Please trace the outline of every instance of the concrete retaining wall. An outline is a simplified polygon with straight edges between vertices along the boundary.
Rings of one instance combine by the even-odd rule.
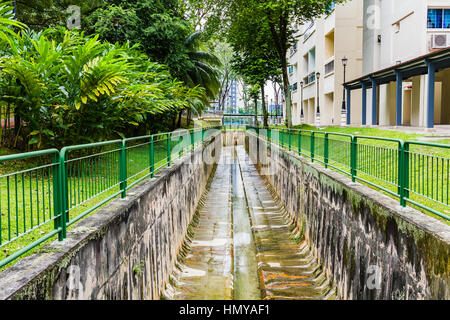
[[[292,216],[297,220],[299,233],[305,237],[328,275],[337,285],[339,298],[347,299],[450,299],[450,226],[411,208],[402,208],[397,201],[363,185],[351,182],[349,178],[309,162],[293,153],[286,152],[273,145],[269,148],[266,142],[258,139],[253,135],[247,134],[245,140],[247,150],[253,150],[251,157],[256,162],[256,151],[259,150],[258,162],[261,171],[271,183]]]
[[[161,291],[164,287],[186,234],[187,228],[194,214],[199,199],[204,191],[209,176],[214,166],[212,159],[218,159],[222,144],[222,134],[216,133],[201,147],[197,148],[194,154],[190,154],[175,162],[171,168],[167,168],[158,173],[154,179],[150,179],[129,191],[127,199],[116,199],[104,208],[82,221],[68,233],[68,238],[62,242],[55,242],[47,246],[43,252],[26,257],[0,275],[0,299],[159,299]],[[207,163],[201,160],[208,158]]]

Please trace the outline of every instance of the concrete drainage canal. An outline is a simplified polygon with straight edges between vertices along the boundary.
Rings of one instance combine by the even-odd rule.
[[[242,145],[224,147],[218,164],[208,183],[207,190],[201,200],[176,264],[162,295],[164,299],[187,300],[249,300],[272,299],[336,299],[335,290],[323,273],[318,263],[300,234],[273,190],[258,173],[248,156]]]
[[[419,299],[450,299],[450,226],[412,208],[400,207],[397,200],[314,163],[294,152],[290,152],[248,131],[231,130],[226,132],[216,131],[201,145],[128,192],[126,199],[116,199],[69,230],[67,240],[50,243],[41,251],[24,258],[0,274],[0,299],[26,299],[157,300],[162,299],[185,300],[227,300],[324,299],[360,300]]]

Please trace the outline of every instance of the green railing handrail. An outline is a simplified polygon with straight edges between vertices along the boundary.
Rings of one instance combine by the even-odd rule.
[[[0,196],[0,248],[10,244],[53,221],[52,230],[0,261],[0,268],[5,266],[29,251],[56,235],[60,242],[67,237],[67,228],[118,196],[126,197],[128,190],[138,183],[149,177],[154,178],[156,172],[165,166],[171,166],[173,149],[171,143],[172,135],[180,141],[183,136],[193,140],[180,149],[176,158],[182,156],[186,151],[194,150],[197,144],[206,140],[210,135],[206,134],[211,129],[221,130],[222,126],[211,126],[192,129],[88,144],[84,144],[64,147],[60,150],[54,149],[0,156],[0,163],[39,157],[48,156],[52,158],[50,163],[17,172],[13,172],[0,176],[6,180],[6,192],[0,182],[0,188],[8,197],[3,200]],[[139,173],[134,175],[135,181],[130,180],[131,175],[128,171],[128,166],[135,162],[133,151],[142,157],[144,153],[148,159],[145,164],[140,164]],[[69,159],[69,154],[73,151],[112,146],[118,147],[107,151]],[[155,154],[156,144],[161,148],[166,149],[165,159],[155,162]],[[76,207],[87,203],[87,210],[71,218],[68,213]],[[105,193],[105,198],[93,204],[88,203]],[[2,220],[2,212],[7,207],[7,217]],[[140,140],[146,140],[136,145],[129,144]],[[167,140],[166,147],[160,144]],[[22,221],[19,213],[24,216]],[[50,207],[53,211],[50,216]],[[29,181],[25,175],[28,174]],[[118,190],[114,191],[115,186]]]
[[[266,129],[268,142],[277,144],[291,152],[295,147],[292,143],[292,133],[297,134],[297,147],[298,155],[309,157],[312,162],[318,161],[324,164],[326,168],[331,167],[350,176],[353,182],[358,180],[399,198],[401,206],[405,207],[408,203],[434,214],[446,220],[450,220],[449,211],[449,201],[450,159],[442,156],[411,152],[409,147],[416,146],[450,149],[450,145],[415,141],[404,141],[400,139],[387,138],[372,136],[362,136],[329,132],[295,129],[257,127],[248,125],[245,130],[253,129],[259,137]],[[350,155],[350,162],[349,171],[335,165],[330,165],[330,143],[338,140],[330,140],[331,136],[349,137],[350,149],[346,150]],[[371,160],[370,157],[374,157],[375,166],[384,166],[383,161],[388,163],[390,167],[377,168],[377,173],[372,173],[373,167],[366,172],[359,167],[359,163],[366,165],[367,161]],[[372,140],[396,144],[395,147],[382,146],[360,143],[361,140]],[[323,139],[323,156],[318,157],[317,152],[318,135],[324,135],[319,139]],[[305,148],[302,143],[302,137],[310,138],[309,155],[304,152]],[[443,213],[425,202],[427,201],[447,208]],[[415,193],[417,197],[422,197],[424,202],[410,198],[411,193]],[[422,179],[418,186],[411,186],[412,182]],[[273,132],[279,132],[278,142],[274,137]],[[395,185],[396,191],[391,190],[386,185]],[[416,163],[422,161],[422,167],[418,167]],[[285,134],[289,134],[289,142],[285,138]]]

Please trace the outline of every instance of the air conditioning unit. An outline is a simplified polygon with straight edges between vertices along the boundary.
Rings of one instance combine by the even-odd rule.
[[[433,34],[431,38],[431,48],[434,49],[438,49],[447,48],[447,39],[448,35],[446,34]]]

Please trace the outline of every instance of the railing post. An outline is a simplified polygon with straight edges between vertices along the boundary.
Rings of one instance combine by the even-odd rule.
[[[298,155],[301,156],[302,152],[301,153],[302,148],[301,150],[302,138],[302,132],[301,130],[297,133],[299,133],[298,136]]]
[[[329,149],[329,134],[327,133],[325,133],[324,151],[324,158],[325,168],[328,168]]]
[[[120,197],[124,198],[126,197],[127,183],[127,167],[126,146],[126,141],[122,140],[120,151],[119,171],[120,177],[119,179],[120,183],[120,188],[122,192]]]
[[[150,151],[149,149],[150,155],[149,153],[150,168],[151,178],[154,178],[154,173],[155,169],[154,162],[154,136],[152,135],[150,139]]]
[[[289,151],[293,150],[292,149],[292,136],[291,129],[289,129]]]
[[[167,159],[168,167],[172,166],[171,165],[171,133],[168,133],[167,136]]]
[[[314,162],[315,152],[315,132],[311,132],[311,162]]]
[[[60,161],[59,157],[60,157],[59,153],[55,153],[53,156],[53,165],[54,163],[53,170],[53,199],[54,205],[53,207],[55,220],[54,221],[54,229],[59,229],[61,226],[61,230],[58,235],[58,240],[61,241],[64,239],[62,230],[63,230],[66,223],[62,224],[63,216],[63,207],[61,199],[62,197],[62,190],[60,175]]]
[[[195,149],[195,129],[192,129],[192,132],[190,132],[191,142],[191,147],[192,153]]]
[[[399,190],[400,202],[401,206],[406,207],[406,199],[410,196],[408,191],[409,187],[409,144],[407,143],[400,142],[399,147],[399,166],[398,164],[399,170]]]
[[[61,215],[59,221],[59,226],[61,230],[58,237],[60,241],[66,238],[66,231],[69,211],[68,194],[68,180],[66,170],[66,152],[63,147],[63,149],[60,153],[59,166],[59,188],[60,194],[59,198],[60,204],[60,213]]]
[[[354,182],[356,181],[357,169],[357,137],[352,137],[351,148],[351,170],[352,182]]]
[[[184,152],[184,149],[182,145],[181,146],[182,138],[181,131],[179,134],[178,143],[179,151],[179,155],[178,153],[179,158],[181,158]]]

